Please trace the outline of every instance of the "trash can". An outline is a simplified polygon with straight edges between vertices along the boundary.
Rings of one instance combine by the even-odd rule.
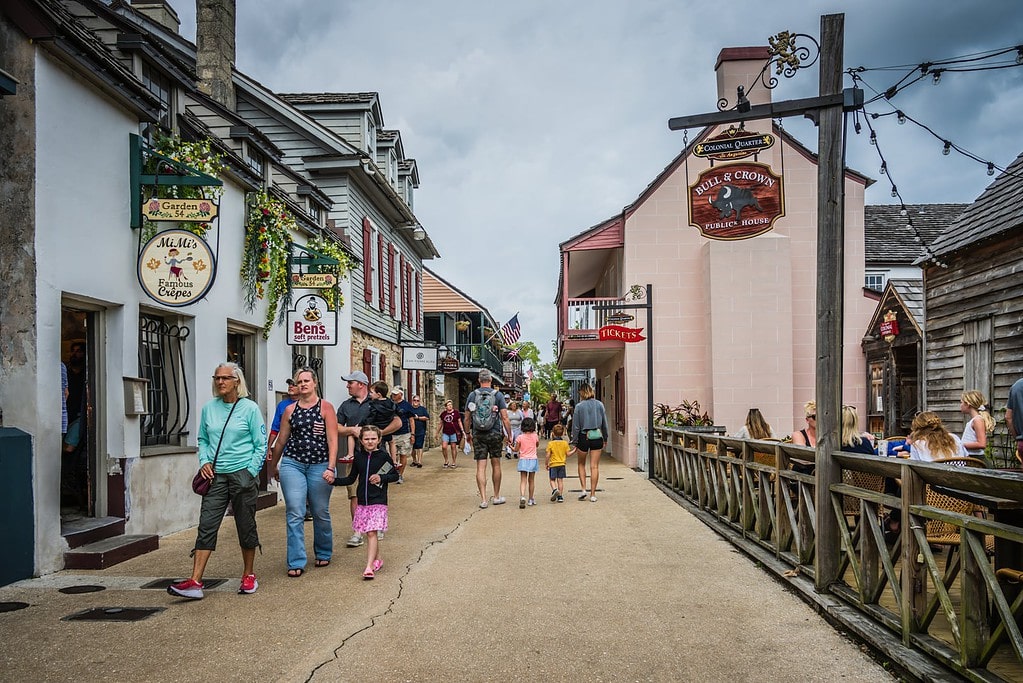
[[[0,527],[0,546],[3,550],[4,561],[0,563],[0,586],[31,577],[34,571],[34,514],[32,470],[32,440],[29,434],[16,428],[0,428],[0,481],[4,481],[5,495],[0,496],[0,518],[5,522]]]

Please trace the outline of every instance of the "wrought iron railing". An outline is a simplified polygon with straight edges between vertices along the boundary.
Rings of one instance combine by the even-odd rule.
[[[141,446],[164,445],[184,445],[190,413],[191,403],[187,375],[184,371],[184,344],[190,333],[189,328],[169,323],[155,316],[139,315],[139,375],[149,381],[147,387],[149,411],[141,420]]]
[[[495,351],[487,344],[448,344],[449,355],[458,359],[460,366],[475,368],[486,368],[500,377],[503,372],[503,364]]]

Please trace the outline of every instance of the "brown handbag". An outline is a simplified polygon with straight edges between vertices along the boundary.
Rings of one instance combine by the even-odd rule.
[[[198,472],[194,476],[191,485],[194,492],[200,496],[204,496],[208,494],[212,486],[213,480],[202,477],[202,467],[200,467]],[[239,398],[234,403],[223,428],[218,444],[212,464],[214,470],[227,426],[237,405],[243,399]]]

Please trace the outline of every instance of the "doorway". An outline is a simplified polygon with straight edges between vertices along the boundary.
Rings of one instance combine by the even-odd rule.
[[[97,440],[95,431],[96,417],[94,410],[96,392],[95,313],[62,306],[61,327],[61,359],[67,371],[67,391],[66,396],[67,426],[61,446],[60,513],[62,522],[70,522],[78,519],[96,516],[96,510],[99,467],[95,457]]]

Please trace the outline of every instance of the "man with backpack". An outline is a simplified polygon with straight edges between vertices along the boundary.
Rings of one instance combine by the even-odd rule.
[[[473,453],[476,464],[476,477],[481,501],[479,506],[482,510],[488,507],[486,492],[486,461],[490,459],[494,494],[492,501],[495,506],[507,502],[500,496],[501,476],[501,458],[504,445],[511,436],[511,428],[504,396],[491,386],[493,379],[489,370],[481,369],[478,378],[480,387],[468,395],[464,416],[464,430],[473,448]]]

